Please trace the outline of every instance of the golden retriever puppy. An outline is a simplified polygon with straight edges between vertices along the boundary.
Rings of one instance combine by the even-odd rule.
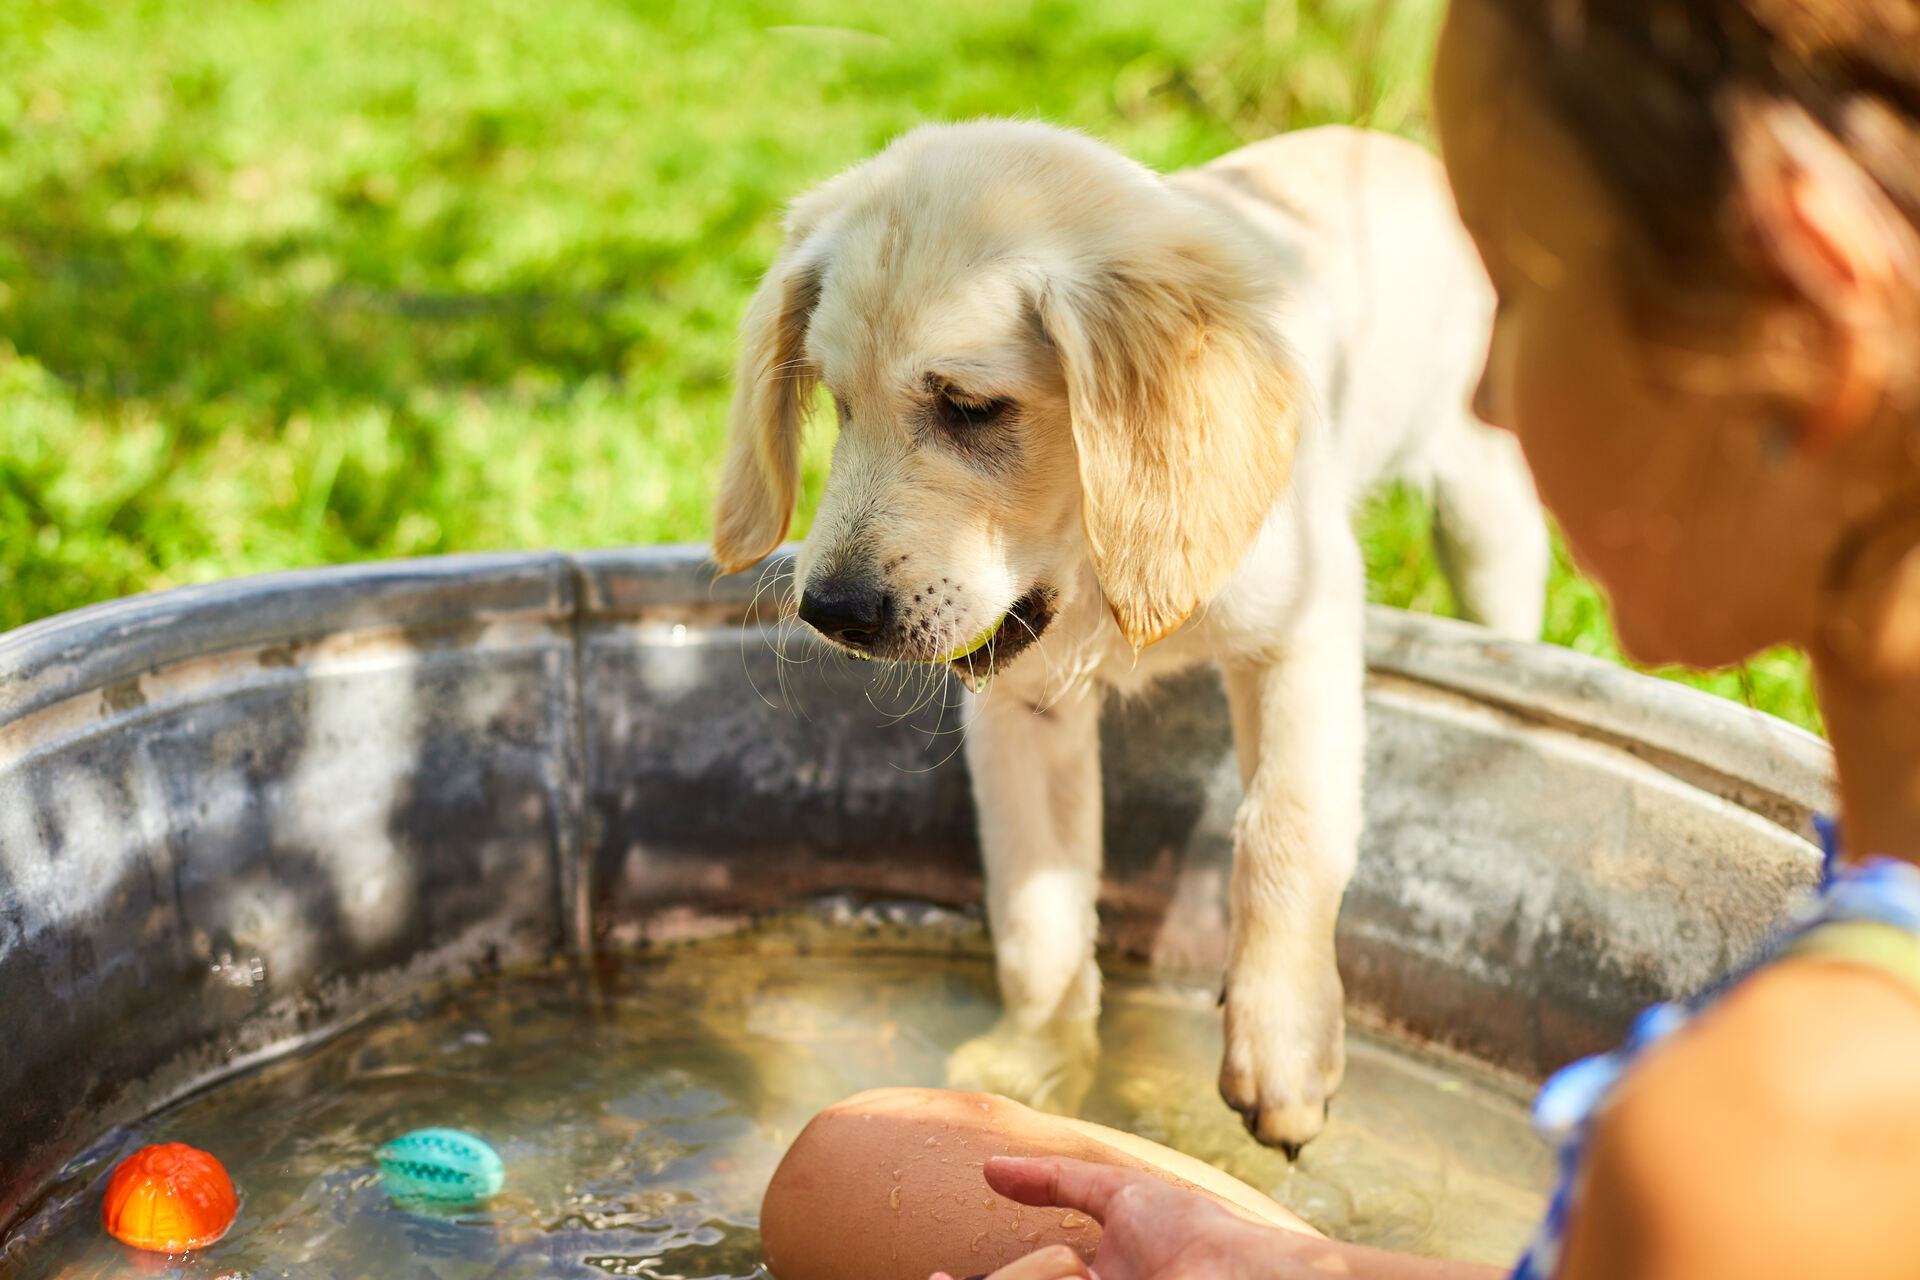
[[[1344,1068],[1342,996],[1333,929],[1361,830],[1364,569],[1347,519],[1357,496],[1385,476],[1406,477],[1434,493],[1441,556],[1466,614],[1516,636],[1538,631],[1548,547],[1531,482],[1513,442],[1474,422],[1467,407],[1489,331],[1492,298],[1435,163],[1411,143],[1337,127],[1277,137],[1166,180],[1084,135],[1025,121],[923,127],[799,200],[747,316],[716,521],[715,556],[729,572],[753,565],[784,539],[797,501],[800,429],[820,383],[830,390],[840,426],[827,486],[794,570],[798,615],[838,647],[867,658],[951,665],[971,689],[965,745],[977,805],[1005,1019],[999,1032],[955,1056],[952,1081],[1071,1109],[1099,1002],[1095,906],[1102,856],[1098,715],[1106,689],[1129,690],[1203,659],[1223,668],[1245,791],[1235,832],[1220,1090],[1260,1140],[1293,1148],[1317,1133]]]

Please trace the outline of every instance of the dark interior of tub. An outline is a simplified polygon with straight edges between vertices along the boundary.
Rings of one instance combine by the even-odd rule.
[[[0,1270],[26,1275],[220,1274],[753,1276],[757,1196],[786,1141],[817,1107],[872,1084],[943,1082],[945,1054],[991,1024],[996,1011],[954,685],[900,690],[753,615],[754,577],[716,581],[689,549],[461,558],[278,575],[114,603],[0,636],[0,1242]],[[1327,1132],[1295,1167],[1249,1141],[1212,1091],[1230,823],[1240,792],[1217,680],[1200,670],[1107,713],[1103,732],[1108,870],[1101,908],[1109,987],[1097,1076],[1082,1112],[1213,1159],[1341,1235],[1450,1256],[1508,1258],[1535,1212],[1548,1167],[1524,1130],[1525,1083],[1612,1040],[1645,1002],[1688,991],[1750,949],[1816,867],[1807,822],[1827,797],[1825,748],[1798,730],[1700,694],[1549,648],[1498,643],[1463,625],[1377,610],[1370,620],[1368,827],[1338,936],[1354,1021],[1353,1066]],[[167,1139],[219,1146],[242,1191],[242,1219],[221,1245],[183,1261],[145,1264],[98,1232],[99,1185],[119,1155]],[[399,1131],[432,1123],[470,1129],[501,1151],[509,1182],[484,1208],[430,1213],[386,1200],[370,1152]]]

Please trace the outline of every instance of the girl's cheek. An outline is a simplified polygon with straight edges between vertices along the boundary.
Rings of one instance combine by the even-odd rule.
[[[1562,522],[1579,517],[1567,507],[1582,505],[1595,478],[1590,472],[1592,439],[1580,420],[1580,368],[1557,349],[1550,327],[1537,323],[1529,327],[1510,323],[1496,342],[1486,381],[1492,385],[1493,407],[1500,416],[1499,425],[1517,437],[1546,507]]]

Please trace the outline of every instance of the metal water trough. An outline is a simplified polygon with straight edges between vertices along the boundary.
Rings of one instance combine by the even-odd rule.
[[[102,1131],[270,1055],[289,1051],[425,983],[529,959],[632,947],[835,892],[971,906],[981,890],[965,767],[957,751],[958,686],[903,718],[876,691],[876,672],[758,620],[752,574],[716,581],[696,548],[663,549],[459,557],[286,573],[137,597],[50,619],[0,637],[0,1225],[14,1221],[55,1174]],[[1809,816],[1828,802],[1829,754],[1814,736],[1720,700],[1552,647],[1504,643],[1464,624],[1376,609],[1369,618],[1368,830],[1338,932],[1349,997],[1359,1013],[1531,1076],[1611,1041],[1645,1002],[1689,990],[1738,959],[1817,870]],[[1231,816],[1240,792],[1217,678],[1202,670],[1106,714],[1106,942],[1175,974],[1205,978],[1219,965]]]

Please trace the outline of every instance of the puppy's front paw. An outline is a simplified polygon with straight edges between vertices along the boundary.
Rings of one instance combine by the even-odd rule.
[[[1263,1143],[1283,1149],[1291,1159],[1323,1128],[1329,1100],[1341,1082],[1345,1067],[1342,991],[1337,972],[1329,962],[1322,974],[1278,976],[1230,972],[1223,999],[1225,1048],[1219,1081],[1222,1098],[1242,1116],[1250,1132]]]
[[[1093,1082],[1099,1054],[1096,1024],[1093,1018],[1068,1018],[1033,1026],[1021,1025],[1004,1016],[991,1031],[959,1046],[948,1058],[947,1083],[950,1088],[999,1094],[1039,1110],[1069,1116],[1076,1115]]]

